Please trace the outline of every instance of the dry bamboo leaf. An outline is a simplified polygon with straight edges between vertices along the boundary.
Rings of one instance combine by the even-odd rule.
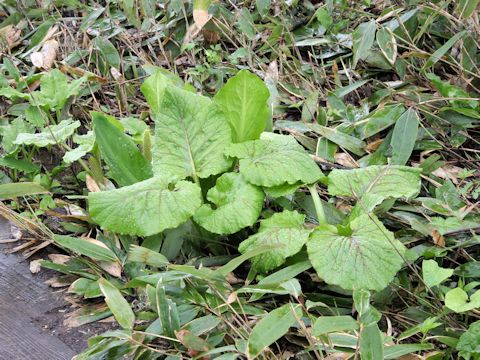
[[[41,259],[37,259],[30,262],[29,267],[30,272],[34,274],[40,272],[41,268]]]
[[[348,168],[357,168],[359,167],[355,160],[348,154],[346,153],[337,153],[334,155],[335,161],[335,163],[342,165]]]
[[[58,264],[64,264],[69,261],[71,257],[67,255],[61,254],[49,254],[48,257],[53,263]]]
[[[445,247],[445,241],[443,236],[435,229],[433,229],[431,233],[432,238],[435,245],[439,247]]]
[[[100,188],[93,178],[89,175],[87,173],[86,178],[86,183],[87,189],[91,192],[99,192],[101,191]]]
[[[59,45],[57,41],[53,39],[46,41],[43,45],[41,50],[37,52],[32,53],[30,56],[31,61],[34,66],[47,70],[51,68],[56,58],[58,49],[59,49]]]
[[[443,179],[447,179],[451,180],[454,184],[458,184],[459,183],[458,176],[461,171],[463,171],[463,169],[457,166],[451,165],[446,165],[444,166],[439,168],[432,172],[432,174],[438,177]]]
[[[120,278],[122,273],[122,268],[120,264],[116,262],[98,261],[98,265],[104,270],[111,275],[115,277]]]
[[[8,25],[0,29],[0,47],[1,51],[6,51],[12,48],[17,45],[21,35],[21,30],[12,25]]]

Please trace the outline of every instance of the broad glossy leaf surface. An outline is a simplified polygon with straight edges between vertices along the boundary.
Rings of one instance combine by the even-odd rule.
[[[389,284],[403,263],[402,255],[405,251],[405,247],[397,240],[393,236],[374,215],[361,215],[350,222],[351,233],[347,235],[340,234],[336,226],[328,225],[322,225],[313,231],[307,243],[307,248],[310,260],[318,275],[329,284],[337,285],[348,290],[357,290],[361,289],[374,290],[381,290]]]
[[[270,187],[288,184],[294,184],[299,182],[309,184],[316,182],[322,175],[319,168],[306,152],[301,145],[298,144],[294,138],[290,136],[264,133],[261,139],[231,145],[226,152],[228,156],[240,159],[240,173],[242,173],[248,182],[259,186]]]
[[[89,212],[92,217],[103,229],[112,231],[122,234],[145,236],[153,235],[167,229],[174,228],[188,220],[200,206],[202,201],[200,188],[196,184],[185,181],[179,181],[173,185],[168,179],[155,177],[129,186],[114,190],[101,192],[90,193],[88,197],[89,201]]]
[[[240,253],[245,253],[263,245],[270,245],[275,246],[275,248],[253,258],[251,263],[258,272],[266,272],[276,268],[284,263],[287,257],[294,255],[299,252],[308,239],[310,231],[304,228],[305,215],[299,213],[295,211],[286,211],[280,213],[276,213],[269,218],[262,221],[258,232],[248,238],[240,244],[239,249]]]
[[[258,218],[262,209],[264,194],[260,188],[247,182],[241,174],[237,173],[226,173],[217,179],[216,185],[208,191],[207,198],[213,205],[205,204],[200,207],[195,214],[194,220],[208,231],[219,234],[231,234],[236,232],[245,227],[253,225]]]

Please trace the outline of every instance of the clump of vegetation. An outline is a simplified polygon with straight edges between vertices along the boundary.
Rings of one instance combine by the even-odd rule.
[[[2,6],[5,16],[0,28],[3,44],[0,90],[3,118],[0,129],[2,148],[1,214],[15,221],[38,240],[28,242],[27,256],[52,243],[70,256],[40,261],[43,267],[61,272],[68,292],[84,305],[69,315],[68,326],[77,326],[114,316],[118,327],[89,340],[89,346],[76,359],[237,358],[289,358],[395,359],[411,354],[423,359],[478,358],[479,256],[478,170],[479,78],[480,55],[477,38],[480,28],[476,1],[442,2],[297,2],[260,1],[239,3],[200,1],[145,2],[113,2],[103,6],[72,1],[54,1],[41,10],[26,0],[19,9],[7,1]]]

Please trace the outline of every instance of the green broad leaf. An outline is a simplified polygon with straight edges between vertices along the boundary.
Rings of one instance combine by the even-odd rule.
[[[476,108],[479,102],[476,100],[468,100],[466,99],[471,98],[470,94],[461,88],[457,86],[453,85],[446,81],[444,81],[438,76],[432,73],[426,74],[427,79],[431,81],[436,90],[444,97],[451,99],[460,98],[464,100],[448,100],[452,105],[458,107]]]
[[[155,177],[120,189],[100,192],[89,193],[88,198],[90,216],[104,229],[123,234],[128,234],[142,236],[148,236],[156,234],[166,229],[175,228],[189,219],[201,205],[202,201],[200,188],[196,184],[185,181],[179,181],[173,185],[168,178]]]
[[[36,91],[32,93],[33,99],[34,101],[32,105],[44,107],[48,109],[59,111],[63,109],[68,99],[72,96],[78,95],[84,82],[86,81],[86,77],[80,78],[69,83],[67,76],[63,74],[60,70],[54,69],[43,75],[40,81],[40,91]]]
[[[341,147],[355,154],[360,156],[365,154],[365,149],[366,143],[363,141],[357,138],[328,127],[316,124],[308,124],[307,126],[313,131],[318,134]]]
[[[270,95],[268,89],[261,79],[247,70],[241,70],[238,74],[228,80],[228,81],[220,90],[214,98],[214,102],[220,107],[232,129],[232,139],[234,143],[237,143],[249,140],[256,140],[265,129],[267,120],[270,115],[268,104],[268,100]]]
[[[439,285],[448,278],[453,275],[454,269],[449,269],[441,268],[435,260],[424,260],[422,263],[422,276],[425,283],[428,287],[431,287]]]
[[[474,294],[469,297],[467,293],[463,289],[459,288],[455,288],[447,292],[445,296],[445,306],[457,313],[460,313],[473,310],[480,307],[480,290],[477,290]]]
[[[310,261],[320,277],[326,282],[333,285],[337,285],[347,290],[382,290],[390,283],[403,264],[402,256],[405,252],[405,247],[384,226],[374,215],[363,214],[351,221],[348,228],[337,229],[337,227],[328,224],[317,227],[311,234],[307,244],[307,249]]]
[[[80,125],[80,121],[74,121],[71,119],[61,121],[58,125],[51,125],[42,130],[42,132],[33,134],[27,133],[22,133],[18,134],[17,139],[12,143],[20,145],[34,145],[38,147],[45,147],[49,145],[53,145],[62,143],[71,136]]]
[[[386,346],[384,348],[384,360],[391,359],[398,359],[404,355],[420,351],[430,350],[434,348],[433,344],[426,343],[422,344],[401,344]]]
[[[260,188],[247,182],[241,174],[237,173],[226,173],[217,179],[215,186],[208,191],[207,196],[207,200],[212,204],[203,204],[197,211],[194,216],[194,221],[210,232],[218,234],[232,234],[246,227],[253,225],[257,220],[261,212],[264,198],[264,193]]]
[[[252,259],[252,267],[259,272],[267,272],[276,268],[283,264],[288,256],[292,256],[299,252],[308,239],[310,231],[304,228],[305,215],[292,211],[286,210],[280,213],[276,213],[269,218],[261,221],[259,231],[242,242],[239,246],[239,251],[243,254],[265,245],[269,245],[274,247],[274,248],[260,255],[256,256]]]
[[[245,253],[239,256],[238,256],[231,260],[226,264],[215,270],[215,273],[220,275],[221,277],[225,277],[228,273],[232,272],[245,261],[253,257],[257,256],[270,250],[274,247],[270,245],[265,245],[263,246],[257,247],[252,250]]]
[[[380,132],[394,124],[400,117],[405,111],[405,107],[399,103],[395,105],[388,105],[377,109],[373,112],[368,115],[365,119],[359,121],[354,124],[357,128],[358,133],[359,133],[362,140],[366,139]]]
[[[342,331],[355,330],[359,328],[357,321],[350,316],[322,316],[317,319],[313,325],[312,330],[312,336],[318,336],[325,333]]]
[[[382,334],[379,329],[377,324],[373,324],[364,328],[361,333],[359,342],[361,359],[364,360],[384,360],[384,355],[383,338]]]
[[[175,332],[180,329],[180,325],[179,314],[177,308],[176,303],[166,296],[165,285],[159,280],[155,289],[155,297],[153,302],[151,298],[150,300],[151,303],[156,305],[156,310],[160,320],[161,325],[163,328],[163,333],[167,336],[171,337],[175,337]]]
[[[402,166],[388,166],[370,166],[366,168],[347,170],[341,170],[335,169],[328,175],[328,190],[331,195],[336,196],[352,196],[358,199],[357,204],[353,210],[351,218],[361,213],[367,213],[371,211],[384,200],[390,198],[394,199],[401,198],[405,198],[409,199],[414,197],[419,194],[421,183],[421,169]]]
[[[92,239],[80,238],[58,235],[54,235],[54,242],[59,245],[81,255],[86,256],[95,260],[102,261],[117,262],[119,261],[117,257],[113,251],[108,248],[105,244],[98,240]]]
[[[121,186],[125,186],[133,184],[152,177],[152,171],[150,163],[147,161],[131,138],[126,135],[122,130],[123,126],[113,117],[97,112],[92,112],[91,114],[93,121],[95,138],[98,145],[103,159],[109,168],[111,177]]]
[[[164,92],[167,85],[170,86],[183,87],[184,85],[181,79],[172,73],[168,72],[161,68],[155,68],[153,72],[144,82],[141,87],[141,90],[145,97],[153,115],[159,112],[162,104]]]
[[[34,132],[34,127],[30,124],[25,121],[21,116],[11,121],[8,125],[0,127],[1,142],[1,146],[5,154],[13,154],[20,146],[14,142],[19,134],[28,134]]]
[[[477,359],[480,355],[480,321],[476,321],[469,326],[468,330],[461,335],[458,342],[456,346],[457,351],[459,351],[459,355],[464,359]]]
[[[14,183],[0,184],[0,200],[10,199],[21,196],[25,196],[48,193],[48,190],[36,183],[32,182],[21,182],[19,183]]]
[[[370,21],[365,23],[360,24],[357,28],[352,35],[352,42],[353,62],[352,67],[355,68],[359,60],[363,60],[367,57],[372,46],[374,42],[376,29],[376,23],[374,19]]]
[[[142,263],[150,266],[157,267],[163,267],[169,264],[168,259],[163,255],[157,252],[144,247],[132,244],[129,249],[128,256],[128,261]]]
[[[389,28],[385,27],[381,27],[377,32],[376,37],[377,44],[379,45],[381,51],[384,56],[393,67],[397,56],[397,45],[395,37],[393,33]]]
[[[100,278],[98,281],[100,289],[105,298],[105,301],[112,312],[115,318],[122,328],[127,329],[133,329],[134,324],[135,320],[135,315],[131,308],[129,304],[122,295],[120,291],[113,285],[104,278]]]
[[[113,44],[107,39],[101,36],[98,36],[93,39],[93,45],[99,52],[104,61],[110,66],[119,69],[121,62],[120,56],[117,50]]]
[[[419,123],[418,114],[414,109],[410,108],[403,114],[400,117],[395,124],[391,140],[392,154],[392,165],[405,165],[409,159],[411,155],[416,142]]]
[[[455,44],[467,34],[467,30],[466,30],[459,32],[454,35],[444,44],[433,53],[426,62],[422,68],[423,70],[427,68],[431,67],[437,63]]]
[[[152,113],[155,124],[155,140],[152,151],[153,161],[153,170],[155,175],[163,176],[168,175],[183,178],[190,177],[194,179],[199,178],[204,178],[221,173],[229,169],[231,162],[224,155],[225,148],[231,144],[231,130],[224,116],[210,99],[172,86],[165,88],[158,111]]]
[[[86,135],[80,135],[74,134],[72,139],[78,146],[75,148],[66,152],[63,158],[63,161],[68,164],[70,164],[80,159],[93,149],[95,142],[95,136],[93,131],[89,131]]]
[[[286,184],[265,188],[264,189],[265,193],[269,196],[273,198],[278,198],[284,196],[290,195],[294,193],[298,190],[298,188],[302,187],[304,184],[300,183],[297,183],[293,184]]]
[[[240,172],[245,178],[249,182],[255,185],[266,187],[270,187],[301,182],[307,184],[315,183],[322,177],[322,173],[316,164],[292,136],[264,133],[261,139],[249,141],[237,144],[232,144],[225,152],[227,156],[234,157],[240,159]]]
[[[459,16],[463,17],[465,19],[469,18],[475,11],[477,8],[480,1],[478,0],[459,0],[456,9],[455,9]]]
[[[263,352],[264,349],[272,344],[283,336],[289,331],[290,327],[296,324],[303,314],[301,306],[297,304],[292,304],[288,303],[270,312],[255,325],[248,339],[248,355],[249,359],[253,359]]]

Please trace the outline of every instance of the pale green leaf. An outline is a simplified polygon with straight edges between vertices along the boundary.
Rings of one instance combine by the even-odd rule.
[[[358,215],[359,213],[371,211],[384,200],[388,198],[405,198],[409,199],[415,197],[420,192],[421,178],[420,180],[421,169],[402,166],[370,166],[366,168],[347,170],[341,170],[335,169],[328,175],[328,190],[331,195],[338,196],[351,196],[356,197],[358,201],[354,211],[353,216]]]
[[[382,27],[377,31],[376,38],[378,44],[380,48],[382,53],[391,65],[394,65],[397,55],[397,45],[395,37],[393,33],[390,29],[386,27]]]
[[[480,290],[478,290],[473,294],[469,297],[467,293],[463,289],[459,288],[454,288],[456,289],[449,290],[445,296],[445,306],[457,313],[460,313],[473,310],[480,307]]]
[[[71,136],[80,125],[80,121],[74,121],[71,119],[61,121],[58,125],[51,125],[42,130],[42,132],[33,134],[27,133],[19,133],[13,144],[34,145],[40,147],[45,147],[49,145],[59,144],[63,142]]]
[[[310,184],[315,182],[322,177],[322,173],[316,164],[305,151],[302,146],[298,144],[294,138],[290,136],[264,133],[260,140],[254,140],[232,145],[227,149],[226,154],[231,157],[235,157],[240,159],[240,173],[242,173],[248,182],[260,186],[269,187],[283,185],[286,183],[293,184],[300,182]]]
[[[456,12],[465,19],[469,18],[475,11],[477,8],[479,4],[479,0],[459,0],[457,3]]]
[[[183,85],[182,81],[173,74],[167,72],[163,69],[155,68],[154,72],[145,80],[141,87],[141,90],[145,97],[152,113],[154,117],[160,110],[161,104],[163,99],[164,91],[167,85],[172,86],[182,87]]]
[[[286,334],[289,331],[290,327],[296,324],[302,316],[302,310],[300,305],[288,303],[272,311],[259,321],[254,327],[248,339],[248,351],[250,359],[254,359],[266,348]]]
[[[287,257],[294,255],[299,252],[308,239],[310,231],[304,228],[305,215],[292,211],[285,210],[281,213],[276,213],[269,218],[261,221],[259,231],[242,242],[239,246],[239,252],[245,253],[263,245],[269,245],[274,247],[274,248],[252,259],[252,265],[258,272],[267,272],[278,267],[284,263]]]
[[[352,40],[353,62],[352,67],[355,68],[358,61],[366,58],[373,44],[375,38],[376,24],[375,19],[365,23],[360,24],[357,28],[352,35]]]
[[[365,154],[366,143],[358,138],[349,135],[336,130],[336,129],[316,124],[308,124],[307,126],[313,131],[317,133],[325,138],[347,150],[355,154],[360,156]]]
[[[170,86],[165,88],[158,111],[152,113],[155,124],[155,140],[152,153],[153,157],[153,169],[155,174],[160,176],[171,175],[181,177],[204,178],[224,172],[230,167],[231,163],[224,155],[225,148],[231,143],[231,130],[224,116],[210,99],[175,87]]]
[[[152,171],[151,166],[131,138],[125,134],[122,129],[123,127],[115,118],[98,112],[92,112],[91,114],[93,121],[96,141],[99,146],[102,157],[109,169],[111,177],[121,186],[127,186],[152,177]]]
[[[392,164],[397,165],[405,165],[410,157],[416,142],[419,123],[417,112],[414,109],[410,108],[403,114],[400,117],[396,122],[394,128],[391,140],[392,154]]]
[[[237,173],[226,173],[217,179],[215,186],[208,191],[206,199],[214,205],[204,204],[198,209],[194,216],[194,220],[205,229],[213,233],[222,234],[231,234],[236,232],[245,227],[253,225],[260,215],[264,198],[264,193],[260,188],[247,182],[241,174]]]
[[[88,197],[90,214],[94,220],[106,230],[114,231],[118,233],[145,236],[153,235],[167,229],[174,228],[188,220],[200,206],[202,201],[200,188],[196,184],[185,181],[179,181],[173,186],[167,177],[155,177],[129,186],[114,190],[101,192],[89,193]]]
[[[374,215],[364,214],[351,221],[348,228],[337,229],[337,227],[330,225],[321,225],[313,231],[307,243],[307,248],[310,260],[318,275],[327,283],[339,286],[348,290],[357,290],[361,289],[372,290],[381,290],[389,284],[403,263],[402,255],[405,251],[404,247],[383,225]]]
[[[468,330],[461,335],[455,348],[459,351],[459,355],[463,358],[468,360],[474,358],[472,359],[477,359],[480,354],[480,321],[476,321],[469,326]]]
[[[135,315],[131,308],[129,304],[122,295],[120,291],[113,285],[104,278],[100,278],[98,281],[100,289],[105,298],[105,301],[112,312],[119,325],[126,329],[132,329],[134,325],[135,319]]]
[[[40,81],[40,91],[36,91],[32,93],[34,102],[32,104],[36,106],[46,107],[46,108],[59,111],[63,109],[68,99],[72,96],[78,95],[84,82],[87,81],[85,77],[80,78],[69,83],[67,76],[57,69],[54,69],[43,75]]]
[[[361,360],[384,360],[384,355],[383,338],[382,334],[379,329],[376,323],[368,326],[363,329],[360,335],[360,343],[359,341]]]
[[[397,120],[405,111],[405,107],[399,103],[395,105],[388,105],[377,109],[373,112],[368,115],[365,119],[359,121],[355,124],[362,140],[370,137],[389,127],[394,124]]]
[[[121,62],[120,56],[117,50],[113,44],[107,39],[101,36],[98,36],[93,39],[92,43],[99,52],[104,61],[110,66],[119,69]]]
[[[422,69],[425,69],[434,65],[461,39],[467,34],[466,30],[458,32],[454,35],[431,55],[427,61],[424,65]]]
[[[95,142],[95,137],[93,131],[89,131],[86,135],[81,135],[73,134],[73,141],[79,146],[66,152],[63,158],[63,161],[68,164],[72,163],[78,160],[84,156],[93,149]]]
[[[405,355],[416,352],[421,351],[429,350],[433,349],[433,345],[428,343],[422,344],[401,344],[386,346],[384,348],[384,360],[393,359],[398,359]]]
[[[11,199],[16,197],[48,193],[48,190],[43,187],[39,184],[32,182],[21,182],[17,183],[0,184],[0,200],[7,199]]]
[[[432,287],[440,284],[447,279],[453,274],[454,270],[450,269],[441,268],[435,260],[424,260],[422,263],[422,276],[425,283],[428,287]]]
[[[313,325],[312,330],[312,336],[318,336],[325,333],[342,331],[353,330],[357,330],[359,326],[358,325],[357,321],[350,316],[320,316]]]
[[[148,248],[132,244],[129,249],[128,256],[128,261],[141,263],[144,264],[155,267],[162,267],[166,266],[169,262],[167,258],[163,255],[159,253]]]
[[[268,89],[261,79],[247,70],[241,70],[238,74],[230,79],[220,90],[214,98],[214,102],[219,105],[232,129],[232,138],[234,143],[258,139],[260,135],[265,129],[269,115],[268,100],[270,95]]]
[[[82,238],[77,238],[66,236],[58,235],[54,235],[54,242],[63,247],[82,255],[86,256],[95,260],[104,261],[114,262],[118,262],[118,258],[116,257],[115,253],[99,240]]]
[[[10,122],[9,124],[4,126],[0,126],[1,144],[3,151],[7,154],[12,154],[18,149],[19,145],[14,142],[19,134],[28,134],[34,132],[34,127],[30,124],[26,122],[23,118],[19,117]]]

